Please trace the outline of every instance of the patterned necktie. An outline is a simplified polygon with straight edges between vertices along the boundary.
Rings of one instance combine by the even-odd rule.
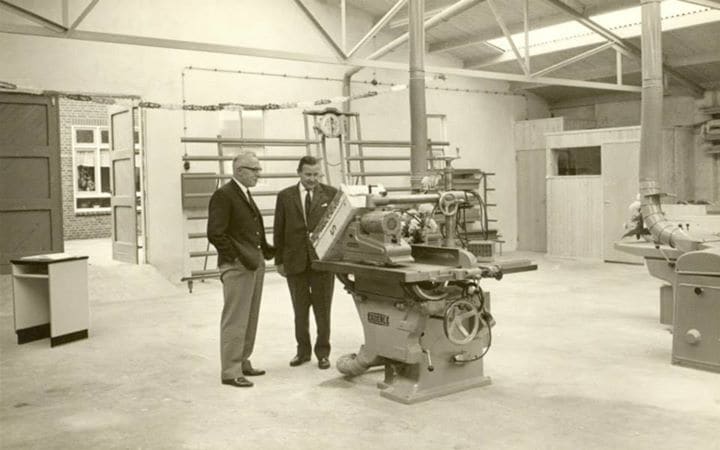
[[[304,200],[305,214],[305,218],[306,224],[308,223],[309,215],[311,204],[311,192],[310,190],[306,190],[305,201]]]

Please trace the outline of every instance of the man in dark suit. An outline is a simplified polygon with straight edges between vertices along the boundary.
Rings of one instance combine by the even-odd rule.
[[[264,375],[265,371],[253,368],[249,359],[253,349],[256,334],[265,268],[264,259],[272,258],[274,249],[266,241],[262,216],[248,189],[256,185],[261,169],[258,159],[253,153],[246,152],[233,159],[233,178],[214,192],[210,200],[207,228],[208,240],[217,248],[217,259],[223,285],[224,305],[221,316],[220,339],[222,372],[221,379],[223,384],[239,387],[250,387],[254,384],[244,377]]]
[[[300,178],[300,182],[283,190],[278,194],[275,213],[274,228],[274,242],[276,250],[275,264],[279,273],[286,277],[292,300],[294,312],[295,335],[297,343],[297,352],[289,364],[294,367],[311,360],[311,343],[309,331],[309,310],[311,306],[315,317],[317,334],[314,350],[320,370],[329,368],[331,303],[334,285],[334,275],[329,272],[312,270],[311,262],[316,256],[309,239],[309,234],[314,230],[337,191],[334,187],[320,183],[321,171],[318,159],[311,156],[306,156],[300,159],[297,171]]]

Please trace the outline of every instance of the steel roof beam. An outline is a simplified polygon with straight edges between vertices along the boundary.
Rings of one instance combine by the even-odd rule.
[[[517,48],[507,27],[506,26],[504,21],[498,12],[493,0],[487,0],[487,3],[491,10],[495,18],[497,23],[501,29],[513,52],[515,54],[516,60],[523,71],[527,75],[529,75],[529,68],[523,61],[523,59]]]
[[[347,54],[348,59],[357,51],[369,40],[376,36],[382,29],[395,15],[407,2],[407,0],[398,0],[388,11],[371,29]]]
[[[435,26],[444,21],[447,20],[486,0],[459,0],[433,16],[424,22],[424,29],[426,30]],[[407,41],[409,37],[409,33],[404,33],[404,34],[379,49],[367,57],[369,59],[376,59],[381,57],[398,47]]]
[[[484,30],[474,34],[472,38],[453,39],[429,44],[427,52],[432,53],[450,51],[473,45],[485,43],[486,41],[502,37],[495,29],[490,30]],[[614,0],[604,0],[600,6],[586,9],[586,15],[595,15],[616,10],[627,6],[627,1]],[[567,21],[567,14],[556,14],[533,20],[533,29],[537,29],[559,24]],[[524,20],[519,22],[515,22],[507,24],[509,30],[512,35],[524,31]]]
[[[68,29],[64,26],[26,9],[20,7],[14,4],[4,0],[0,0],[0,9],[4,9],[16,15],[36,23],[56,33],[65,33]]]
[[[407,29],[409,25],[408,16],[403,18],[399,18],[390,22],[388,26],[389,29],[396,29],[400,28],[403,29]],[[426,20],[437,14],[441,12],[446,7],[443,7],[430,10],[426,10],[424,13],[424,19]]]
[[[713,0],[681,0],[686,3],[690,3],[714,9],[720,9],[720,2]]]
[[[531,75],[532,77],[541,76],[559,69],[566,66],[582,60],[594,55],[614,46],[613,42],[606,42],[606,43],[564,60],[546,68],[539,70]]]
[[[351,58],[346,60],[331,56],[315,55],[288,51],[235,46],[168,39],[77,30],[71,35],[64,35],[51,32],[40,27],[0,24],[0,33],[5,33],[75,40],[153,47],[188,51],[195,51],[304,62],[345,66],[370,67],[407,72],[408,66],[404,63]],[[537,83],[549,85],[567,86],[630,92],[640,92],[640,87],[607,83],[544,77],[532,78],[525,75],[465,69],[450,67],[426,66],[425,72],[471,78],[510,81],[533,84]]]
[[[543,0],[555,6],[572,17],[578,22],[601,36],[609,41],[614,42],[619,47],[625,50],[631,54],[633,58],[641,58],[642,52],[638,47],[628,42],[595,22],[586,16],[572,8],[560,0]],[[699,95],[704,94],[704,88],[694,81],[679,73],[667,65],[663,64],[663,70]]]
[[[335,41],[326,30],[315,16],[309,9],[302,0],[295,0],[295,2],[310,20],[326,41],[341,58],[345,59],[348,57],[343,50]]]
[[[100,0],[92,0],[86,7],[82,12],[76,19],[68,29],[68,33],[72,33],[80,24],[93,9]]]

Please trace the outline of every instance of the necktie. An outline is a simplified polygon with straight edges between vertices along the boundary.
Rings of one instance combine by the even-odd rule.
[[[306,190],[305,201],[304,200],[305,218],[306,224],[308,223],[309,215],[311,204],[311,192],[310,190]]]
[[[260,214],[260,212],[255,202],[254,201],[252,196],[249,190],[246,190],[248,200],[251,207],[259,216]]]

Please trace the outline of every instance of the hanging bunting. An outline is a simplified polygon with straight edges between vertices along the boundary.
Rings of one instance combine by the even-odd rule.
[[[407,85],[403,84],[391,86],[388,90],[380,92],[374,90],[353,95],[292,102],[255,104],[237,103],[224,103],[203,105],[199,104],[178,104],[153,102],[128,98],[119,98],[111,96],[71,93],[66,92],[23,88],[8,82],[0,81],[0,91],[8,90],[43,95],[51,95],[76,101],[97,103],[106,105],[117,104],[129,106],[137,106],[142,108],[155,109],[194,111],[201,111],[210,112],[224,110],[281,110],[312,107],[345,102],[372,97],[382,94],[396,92],[407,89]]]

